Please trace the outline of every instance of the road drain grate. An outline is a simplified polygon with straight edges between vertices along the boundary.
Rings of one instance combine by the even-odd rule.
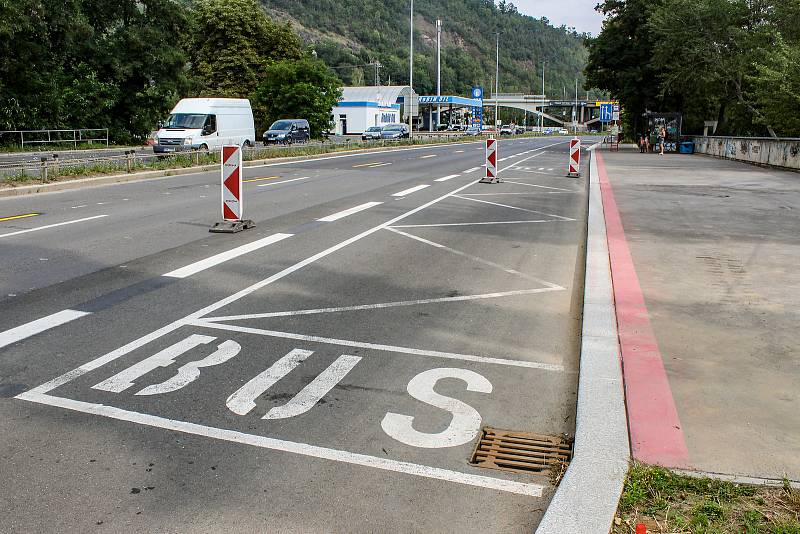
[[[484,427],[469,462],[474,466],[517,472],[544,474],[563,473],[572,457],[572,442],[561,436],[551,436],[522,432],[518,432]]]

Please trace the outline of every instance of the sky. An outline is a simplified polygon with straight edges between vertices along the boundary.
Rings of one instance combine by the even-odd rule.
[[[579,32],[588,32],[595,36],[600,33],[602,19],[602,15],[593,10],[599,0],[511,0],[520,12],[537,18],[546,17],[556,27],[563,25],[574,28]]]

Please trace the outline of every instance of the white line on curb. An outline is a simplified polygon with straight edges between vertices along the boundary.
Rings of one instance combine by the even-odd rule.
[[[382,202],[368,202],[339,212],[338,212],[322,218],[317,219],[317,221],[324,222],[332,222],[343,218],[378,205],[382,204]]]
[[[392,194],[392,196],[396,197],[400,197],[405,196],[425,188],[430,187],[430,184],[422,184],[417,186]]]
[[[193,263],[167,273],[162,276],[176,278],[185,278],[202,271],[220,264],[229,260],[251,252],[293,236],[292,234],[277,233],[259,240],[237,247],[202,260]]]
[[[0,348],[4,347],[42,332],[90,314],[89,312],[66,309],[42,318],[27,323],[0,333]]]
[[[32,232],[56,227],[92,220],[106,217],[109,215],[105,214],[104,215],[100,215],[89,217],[58,223],[47,225],[29,229],[12,232],[4,234],[0,234],[0,238],[8,237]]]
[[[590,161],[590,185],[582,341],[577,406],[574,456],[537,529],[536,534],[560,534],[568,532],[587,534],[607,534],[612,525],[628,468],[630,452],[614,303],[602,200],[593,152]],[[590,334],[604,331],[603,336]]]

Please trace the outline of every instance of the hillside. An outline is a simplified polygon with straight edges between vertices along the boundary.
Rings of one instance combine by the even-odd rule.
[[[541,60],[546,62],[546,91],[552,96],[573,95],[576,75],[582,85],[587,54],[583,44],[583,36],[565,28],[555,28],[545,20],[520,14],[512,4],[502,1],[496,6],[492,0],[415,0],[414,87],[419,94],[436,94],[436,18],[443,19],[442,54],[442,93],[467,95],[471,85],[483,85],[489,93],[494,86],[495,60],[495,31],[500,31],[500,92],[541,93]],[[272,18],[290,22],[303,39],[315,48],[320,58],[335,69],[346,85],[375,84],[375,68],[367,65],[376,60],[383,65],[380,71],[380,83],[408,84],[408,0],[261,0]]]

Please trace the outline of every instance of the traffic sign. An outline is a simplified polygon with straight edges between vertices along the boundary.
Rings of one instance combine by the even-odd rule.
[[[580,176],[580,157],[581,143],[579,138],[575,137],[570,142],[570,153],[567,176]]]
[[[242,154],[241,147],[235,145],[231,146],[223,146],[221,153],[221,188],[222,222],[215,223],[209,231],[217,233],[235,233],[255,226],[252,220],[243,219]]]
[[[492,138],[485,140],[486,165],[484,178],[481,179],[481,183],[497,183],[500,181],[497,175],[497,141]]]
[[[604,123],[611,122],[613,119],[614,109],[614,105],[609,103],[610,104],[601,104],[600,109],[600,121]]]

